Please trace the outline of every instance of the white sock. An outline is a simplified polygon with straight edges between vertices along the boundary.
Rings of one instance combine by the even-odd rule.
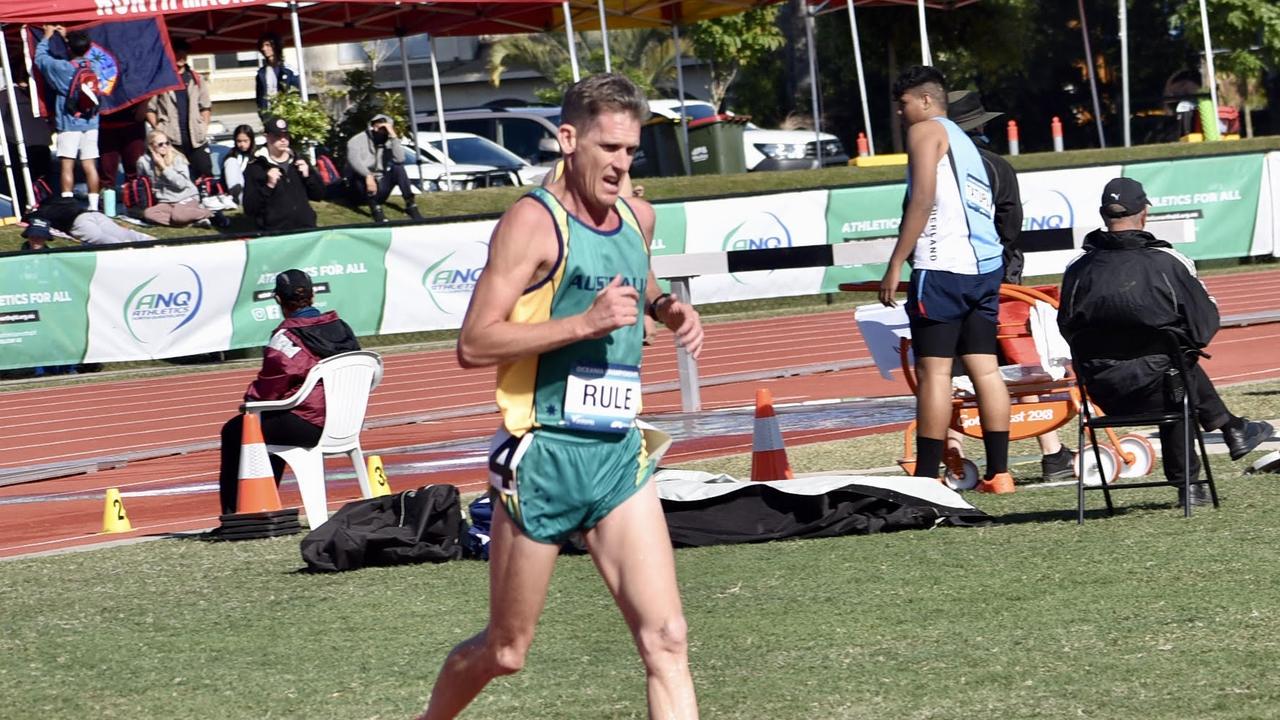
[[[98,207],[99,193],[88,193],[88,204],[90,210],[97,210]]]
[[[61,192],[61,197],[65,198],[69,198],[73,197],[73,192],[67,191],[63,191],[65,192]]]

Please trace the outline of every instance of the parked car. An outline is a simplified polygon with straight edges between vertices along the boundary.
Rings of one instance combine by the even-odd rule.
[[[520,157],[527,163],[534,166],[552,166],[560,158],[559,147],[556,139],[560,116],[560,108],[531,106],[516,108],[480,108],[446,111],[444,115],[446,130],[473,134],[487,139]],[[439,117],[434,114],[419,113],[416,125],[418,131],[439,132]]]
[[[819,138],[822,144],[822,166],[846,165],[849,157],[837,136],[826,133],[816,134],[811,131],[792,131],[761,128],[748,122],[744,130],[744,154],[748,171],[810,169],[816,165]],[[685,114],[691,121],[718,115],[715,106],[706,101],[686,100],[684,106]],[[680,101],[675,99],[649,100],[650,110],[654,113],[676,121],[680,116]]]
[[[445,180],[445,158],[439,132],[418,132],[416,138],[421,160],[421,170],[411,155],[405,159],[406,171],[412,182],[417,183],[420,177],[426,180],[427,190],[463,190],[479,188],[528,185],[537,185],[549,169],[532,166],[512,153],[482,137],[463,132],[446,132],[449,150],[449,180]],[[415,152],[414,144],[408,143],[406,149],[407,153]]]

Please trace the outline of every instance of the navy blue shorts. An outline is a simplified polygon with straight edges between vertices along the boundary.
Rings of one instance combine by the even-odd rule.
[[[906,309],[910,322],[913,352],[918,357],[953,357],[970,354],[996,354],[999,288],[1003,280],[1003,268],[981,275],[966,275],[934,270],[914,270],[911,275]]]

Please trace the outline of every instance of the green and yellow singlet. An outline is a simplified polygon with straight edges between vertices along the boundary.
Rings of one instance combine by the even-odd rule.
[[[524,358],[498,367],[496,397],[507,431],[517,437],[536,427],[616,433],[626,432],[639,408],[639,370],[642,355],[643,323],[619,328],[603,338],[579,341],[547,353]],[[548,210],[556,228],[559,251],[557,262],[547,276],[525,290],[508,317],[509,322],[534,323],[585,313],[600,292],[616,275],[639,291],[638,310],[643,316],[649,257],[643,234],[631,207],[620,197],[614,207],[621,220],[614,231],[602,231],[589,227],[569,213],[551,192],[539,187],[528,193]]]

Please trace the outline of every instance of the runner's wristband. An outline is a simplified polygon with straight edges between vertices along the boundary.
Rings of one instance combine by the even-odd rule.
[[[671,293],[663,293],[654,298],[654,299],[649,305],[648,315],[657,322],[662,322],[659,318],[657,312],[658,304],[666,300],[671,300],[672,298]]]

